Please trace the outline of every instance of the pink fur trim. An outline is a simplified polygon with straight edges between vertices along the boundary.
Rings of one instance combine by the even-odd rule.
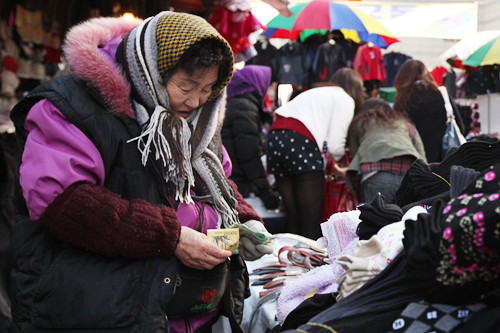
[[[87,21],[74,27],[67,33],[65,43],[63,50],[73,72],[77,76],[92,83],[102,94],[114,113],[134,118],[136,118],[130,106],[129,96],[130,94],[130,86],[126,79],[123,75],[121,69],[115,65],[110,63],[100,52],[98,48],[116,37],[124,36],[132,29],[143,21],[139,19],[128,21],[121,18],[95,18]]]
[[[218,125],[222,127],[223,123],[225,117],[227,100],[224,93],[224,95],[222,98],[222,99],[219,111],[218,120]]]

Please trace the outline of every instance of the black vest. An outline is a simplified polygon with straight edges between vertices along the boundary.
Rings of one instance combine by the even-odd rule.
[[[17,222],[12,231],[11,253],[14,266],[11,276],[13,326],[12,332],[32,333],[61,332],[109,332],[118,333],[167,332],[168,320],[164,314],[174,293],[178,267],[177,257],[132,259],[122,258],[109,258],[73,247],[52,237],[40,224],[30,221],[27,212],[16,216]],[[100,153],[105,167],[105,187],[125,199],[141,198],[153,204],[169,205],[164,179],[156,171],[155,164],[150,162],[144,167],[141,162],[141,155],[137,148],[137,142],[126,143],[141,133],[141,127],[131,118],[113,115],[99,95],[73,76],[69,75],[48,82],[38,87],[16,105],[11,114],[22,151],[26,140],[24,124],[27,115],[32,106],[42,99],[48,99],[72,123],[78,127],[94,144]],[[237,320],[241,320],[243,300],[243,294],[248,286],[248,277],[244,263],[238,256],[234,257],[230,264],[231,277],[231,290],[227,290],[221,307],[230,320],[233,331],[240,331]],[[236,319],[235,312],[237,307],[240,318]]]
[[[14,267],[11,274],[11,280],[13,325],[12,332],[52,332],[56,329],[62,332],[145,332],[166,332],[169,324],[164,311],[174,292],[178,264],[175,255],[168,259],[160,258],[129,259],[123,258],[109,258],[73,247],[52,237],[44,227],[30,219],[20,204],[21,212],[16,218],[17,222],[12,231],[11,252]],[[31,107],[44,97],[57,107],[67,119],[78,127],[95,145],[101,154],[105,169],[105,187],[127,199],[141,198],[153,204],[168,204],[162,185],[164,181],[151,172],[149,164],[146,168],[141,164],[141,155],[137,148],[137,142],[127,143],[128,140],[139,135],[141,131],[139,125],[132,119],[113,115],[90,89],[71,74],[48,82],[35,89],[12,110],[11,117],[15,125],[19,143],[23,151],[26,138],[24,127],[25,119]]]
[[[141,198],[153,204],[162,204],[170,206],[166,193],[165,181],[155,171],[154,165],[150,161],[145,168],[141,162],[141,154],[137,147],[137,141],[127,143],[127,141],[140,135],[142,130],[135,120],[127,117],[114,115],[105,105],[100,96],[85,85],[85,83],[77,79],[72,75],[67,75],[50,81],[38,87],[28,94],[12,111],[11,117],[16,127],[16,131],[22,150],[26,139],[24,128],[25,119],[32,106],[42,99],[47,99],[72,123],[84,133],[94,144],[100,153],[105,167],[105,175],[104,186],[111,191],[120,195],[125,199]]]

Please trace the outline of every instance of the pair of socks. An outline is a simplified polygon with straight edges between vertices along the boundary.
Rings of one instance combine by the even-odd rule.
[[[363,286],[367,282],[377,275],[378,275],[378,271],[377,273],[366,271],[346,271],[336,280],[339,285],[338,294],[336,298],[337,302],[345,298]],[[358,277],[354,277],[355,274]]]
[[[339,284],[337,300],[338,301],[348,296],[358,289],[368,281],[379,273],[383,268],[378,265],[377,258],[383,250],[383,243],[377,235],[375,235],[368,240],[363,240],[359,241],[354,250],[352,255],[347,255],[341,256],[336,260],[346,271],[335,281]]]
[[[475,179],[476,179],[480,172],[473,169],[467,168],[460,166],[455,165],[451,167],[450,178],[450,197],[453,198],[459,195],[460,192]]]

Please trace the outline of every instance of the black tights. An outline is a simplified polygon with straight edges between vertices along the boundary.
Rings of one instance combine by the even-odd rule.
[[[287,175],[283,177],[277,177],[276,182],[283,201],[286,214],[286,218],[287,232],[304,236],[315,240],[321,236],[320,227],[323,206],[324,184],[324,171],[313,171],[295,175]]]

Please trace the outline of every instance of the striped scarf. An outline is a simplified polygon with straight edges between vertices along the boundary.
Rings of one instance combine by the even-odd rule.
[[[142,155],[142,164],[145,166],[153,151],[155,160],[160,161],[163,176],[174,200],[183,203],[194,203],[190,190],[195,188],[199,199],[207,200],[213,207],[219,216],[218,227],[229,227],[238,222],[237,203],[234,191],[226,177],[220,160],[214,151],[218,144],[216,132],[220,130],[219,117],[226,92],[224,88],[230,77],[220,86],[213,88],[212,96],[205,105],[197,109],[186,119],[180,117],[170,110],[169,97],[162,78],[169,69],[173,68],[185,51],[196,42],[208,38],[216,38],[228,45],[212,26],[203,19],[193,15],[181,13],[163,12],[146,20],[132,30],[123,41],[125,69],[131,82],[135,97],[133,102],[138,122],[143,128],[141,135],[129,141],[136,141],[138,148]]]

